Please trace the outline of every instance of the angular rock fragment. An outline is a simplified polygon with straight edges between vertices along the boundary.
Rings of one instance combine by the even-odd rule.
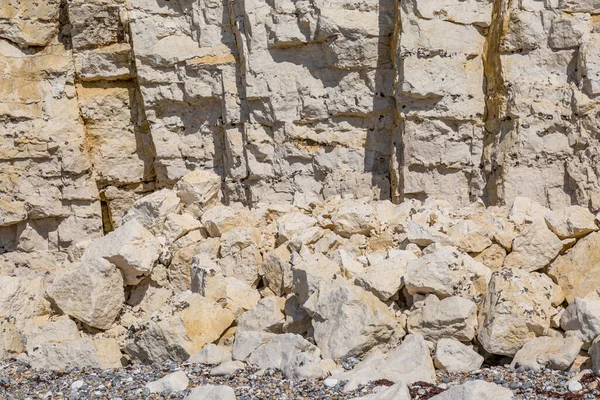
[[[408,293],[412,295],[433,293],[442,298],[453,296],[461,296],[467,298],[472,298],[485,294],[491,273],[487,267],[468,256],[451,247],[434,245],[427,248],[427,252],[419,259],[409,261],[404,279]]]
[[[454,386],[442,393],[432,397],[431,400],[509,400],[513,399],[513,392],[509,389],[503,387],[492,383],[479,380],[472,381],[469,381],[460,385]]]
[[[235,392],[232,388],[228,386],[212,385],[202,385],[196,387],[192,389],[188,395],[183,400],[236,400]]]
[[[146,388],[148,389],[150,393],[175,392],[179,392],[184,390],[188,387],[189,383],[189,379],[184,371],[181,370],[176,372],[169,374],[155,381],[150,382],[146,384]]]
[[[251,353],[247,359],[248,364],[255,366],[262,369],[272,368],[276,368],[282,371],[288,379],[296,380],[320,378],[323,374],[321,366],[321,351],[316,347],[299,335],[289,334],[283,334],[274,336],[265,343],[260,345]]]
[[[83,262],[79,265],[55,278],[52,284],[46,290],[47,296],[65,313],[92,327],[105,330],[110,328],[119,314],[123,306],[125,298],[123,287],[123,279],[120,271],[114,265],[102,258]]]
[[[355,284],[372,293],[382,301],[386,301],[393,297],[403,287],[403,279],[406,272],[407,263],[411,260],[416,260],[417,258],[412,252],[406,251],[401,252],[393,257],[384,260],[366,268],[358,275],[354,279]]]
[[[407,323],[407,328],[410,333],[421,333],[426,339],[434,341],[444,338],[455,339],[460,341],[469,342],[474,338],[477,324],[477,305],[470,300],[455,296],[439,300],[434,296],[428,296],[423,306],[412,313],[409,317]]]
[[[88,338],[82,338],[75,323],[67,318],[64,318],[56,322],[49,322],[36,329],[34,329],[27,339],[27,351],[30,363],[33,368],[42,370],[61,371],[72,368],[100,368],[100,363],[96,348],[92,340]]]
[[[584,236],[599,229],[595,222],[595,217],[588,209],[580,206],[572,206],[563,209],[550,212],[545,214],[544,218],[550,230],[557,235],[560,239],[573,238],[579,238]]]
[[[402,343],[402,344],[386,354],[377,351],[373,353],[363,361],[358,364],[351,370],[334,375],[333,378],[340,380],[347,380],[348,382],[344,387],[344,391],[354,390],[360,385],[380,379],[385,379],[395,382],[402,382],[408,385],[420,381],[431,383],[435,383],[435,370],[430,354],[429,348],[422,336],[418,334],[409,334]]]
[[[560,321],[561,328],[569,335],[573,335],[585,343],[590,344],[596,337],[600,335],[600,301],[579,298],[575,298],[562,314]]]
[[[518,269],[503,269],[493,273],[489,284],[487,293],[479,314],[479,325],[478,340],[488,353],[512,356],[526,343],[533,338],[546,335],[550,326],[550,319],[552,315],[552,307],[551,303],[553,282],[545,275],[537,273],[531,273]]]
[[[272,296],[261,299],[254,307],[243,314],[238,319],[238,332],[249,331],[264,331],[276,333],[280,333],[284,322],[285,316],[282,311],[284,306],[284,300],[280,298]]]
[[[147,229],[152,231],[161,229],[168,215],[177,212],[180,202],[180,200],[174,191],[167,189],[163,189],[145,196],[135,202],[133,206],[122,219],[123,224],[134,219],[143,225]]]
[[[22,338],[13,321],[9,319],[0,320],[0,360],[3,360],[17,357],[24,349],[22,342]]]
[[[199,207],[203,207],[210,201],[216,198],[221,187],[221,177],[213,172],[205,170],[196,170],[188,173],[181,178],[176,184],[173,189],[185,204],[190,205],[194,204]]]
[[[317,345],[321,350],[324,358],[331,358],[336,359],[342,357],[362,354],[379,344],[387,342],[395,333],[402,329],[398,324],[392,312],[372,294],[358,287],[344,283],[340,279],[320,281],[316,290],[303,306],[313,318],[314,337]]]
[[[202,349],[195,353],[191,355],[187,362],[191,364],[220,364],[226,361],[230,361],[232,358],[232,354],[231,349],[221,346],[216,345],[211,343],[205,345]]]
[[[595,232],[581,239],[565,254],[558,257],[552,262],[548,268],[548,275],[555,279],[562,289],[566,298],[569,303],[578,297],[583,298],[593,293],[600,288],[600,233]]]
[[[555,337],[539,337],[531,340],[524,345],[515,355],[511,364],[511,367],[537,371],[543,368],[547,368],[555,370],[568,370],[571,365],[577,356],[583,344],[579,339],[570,337],[565,338]]]
[[[137,220],[133,219],[122,225],[114,231],[99,239],[92,241],[86,249],[82,257],[82,261],[87,261],[99,258],[103,258],[115,265],[121,270],[125,285],[136,285],[146,276],[150,274],[161,252],[161,246],[157,239]]]
[[[167,305],[153,315],[151,319],[130,332],[130,336],[126,344],[125,351],[135,360],[146,363],[157,362],[163,362],[167,360],[184,361],[207,344],[216,341],[227,328],[232,324],[234,317],[230,311],[213,302],[199,295],[188,292],[183,292],[174,299],[172,305]]]
[[[563,247],[561,240],[551,231],[547,227],[545,223],[538,222],[533,224],[514,240],[512,246],[512,252],[508,254],[504,261],[504,267],[511,268],[518,268],[529,272],[538,270],[548,265],[559,253]]]
[[[446,338],[438,340],[435,353],[434,363],[437,368],[442,369],[450,373],[461,373],[470,372],[479,369],[484,362],[484,358],[472,349],[459,341],[452,339],[444,339]]]

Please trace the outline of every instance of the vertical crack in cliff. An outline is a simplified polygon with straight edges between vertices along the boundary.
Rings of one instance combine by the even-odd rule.
[[[401,167],[403,163],[402,156],[402,123],[400,105],[397,99],[397,94],[400,90],[399,86],[402,84],[400,80],[402,65],[402,61],[399,49],[402,28],[401,19],[401,12],[400,1],[395,1],[395,17],[394,30],[390,44],[390,55],[394,71],[393,93],[395,106],[394,119],[390,141],[390,147],[391,151],[389,165],[390,193],[391,200],[396,203],[402,202],[403,198],[402,178]]]
[[[63,25],[61,41],[71,52],[71,59],[73,67],[73,78],[80,122],[83,127],[84,152],[91,165],[89,173],[98,190],[97,200],[100,204],[102,226],[105,234],[114,229],[115,223],[115,214],[110,208],[111,199],[106,192],[112,187],[122,192],[153,190],[156,186],[156,174],[154,165],[156,156],[156,152],[145,113],[144,104],[137,75],[134,50],[131,41],[132,37],[126,15],[122,14],[117,26],[118,35],[117,42],[108,45],[77,47],[74,42],[73,26],[70,15],[70,7],[79,5],[75,3],[71,4],[66,0],[61,3],[61,16]],[[131,133],[135,137],[129,139],[135,142],[135,154],[120,154],[124,157],[138,158],[143,165],[143,171],[137,176],[133,170],[129,175],[127,167],[122,165],[112,165],[127,175],[118,178],[102,176],[110,169],[110,163],[122,161],[107,161],[111,157],[103,152],[107,150],[102,147],[102,142],[111,138],[103,137],[106,129],[117,132],[123,130],[123,126],[112,126],[119,117],[119,108],[124,105],[130,109],[129,117],[121,121],[129,126],[121,134]],[[99,75],[98,77],[86,77],[78,68],[82,68],[77,57],[84,59],[101,47],[128,43],[130,48],[127,62],[130,74],[113,77]],[[115,91],[126,92],[128,99],[112,98],[103,92]],[[93,105],[92,111],[88,110],[90,99]],[[106,161],[105,165],[98,165],[99,160],[102,164]],[[109,102],[117,100],[113,105]],[[98,127],[104,124],[103,129]],[[123,99],[125,104],[120,103]],[[107,113],[112,115],[102,115]]]
[[[246,124],[249,123],[249,111],[246,92],[247,83],[246,82],[247,66],[246,56],[247,52],[244,34],[243,18],[238,19],[235,7],[244,7],[244,1],[228,0],[227,5],[230,25],[234,35],[237,53],[235,63],[235,71],[236,85],[238,92],[238,97],[240,110],[239,119],[236,124],[231,121],[232,125],[238,125],[242,135],[242,148],[245,167],[245,176],[240,182],[245,198],[245,202],[247,206],[252,207],[252,196],[250,187],[247,183],[250,173],[249,167],[248,148],[249,143],[247,133],[247,128]],[[224,135],[228,134],[224,131]]]
[[[483,196],[487,204],[501,204],[504,200],[502,184],[504,161],[506,154],[504,141],[506,134],[511,131],[510,117],[506,116],[506,89],[503,76],[500,49],[500,44],[508,22],[507,13],[511,0],[496,0],[493,7],[491,21],[484,46],[483,55],[485,82],[486,107],[484,119],[485,124],[483,150],[481,166],[485,182],[485,188]]]

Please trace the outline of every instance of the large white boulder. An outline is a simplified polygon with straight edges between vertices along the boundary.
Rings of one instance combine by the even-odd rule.
[[[372,293],[382,301],[386,301],[396,295],[403,286],[403,279],[406,273],[406,269],[407,263],[411,260],[416,260],[417,258],[411,251],[398,251],[392,256],[366,268],[353,279],[355,284]]]
[[[550,326],[550,319],[554,313],[551,302],[552,298],[553,282],[548,276],[537,273],[530,273],[524,270],[504,268],[493,273],[485,299],[480,309],[478,340],[488,353],[512,356],[526,343],[533,338],[546,335]]]
[[[510,366],[516,368],[520,367],[526,370],[533,370],[538,371],[543,368],[547,368],[557,370],[568,370],[575,359],[578,355],[583,344],[579,339],[572,337],[563,338],[561,337],[539,337],[531,340],[524,345],[515,355]]]
[[[458,296],[472,298],[485,294],[491,273],[490,269],[467,255],[460,252],[455,248],[447,246],[441,246],[436,244],[426,248],[422,257],[408,262],[404,279],[407,290],[410,295],[435,293],[439,298]]]
[[[359,355],[379,344],[387,342],[395,332],[402,329],[398,324],[393,313],[371,293],[353,285],[348,284],[339,279],[329,279],[320,281],[317,289],[303,305],[313,319],[314,336],[317,346],[322,350],[324,358],[340,358],[346,356]]]
[[[82,338],[75,323],[71,320],[67,318],[62,318],[55,322],[49,322],[37,328],[33,329],[27,337],[27,351],[30,363],[33,368],[42,370],[61,371],[72,368],[100,368],[100,363],[97,350],[92,340],[88,338]]]
[[[92,327],[105,330],[110,328],[122,309],[125,299],[125,295],[123,287],[123,279],[120,271],[114,265],[102,258],[83,262],[79,265],[57,276],[46,290],[47,296],[65,313]]]
[[[184,292],[174,298],[171,304],[166,305],[160,310],[153,314],[152,318],[131,330],[124,350],[135,360],[146,363],[157,362],[163,362],[167,360],[184,361],[207,344],[217,341],[234,320],[234,315],[228,310],[211,300],[205,298],[198,294],[188,292]]]
[[[575,245],[566,254],[558,256],[548,267],[548,273],[561,287],[568,302],[572,302],[577,297],[583,298],[594,294],[600,287],[600,232],[594,232],[583,238],[579,239]]]
[[[372,353],[363,361],[357,364],[352,370],[343,372],[333,376],[334,379],[348,381],[344,388],[345,391],[354,390],[360,385],[366,384],[370,381],[374,381],[380,379],[385,379],[395,382],[402,382],[408,385],[420,381],[431,383],[435,383],[436,379],[435,371],[429,348],[423,337],[419,334],[409,334],[402,343],[402,344],[386,354],[376,351]]]
[[[519,268],[530,272],[538,270],[548,265],[559,253],[563,247],[563,243],[553,232],[549,230],[545,223],[540,221],[533,224],[527,228],[517,237],[513,240],[512,247],[512,252],[508,254],[504,261],[504,267],[511,268]]]
[[[154,231],[161,230],[168,215],[177,211],[179,207],[180,200],[174,191],[167,189],[162,189],[145,196],[137,200],[132,207],[123,218],[121,222],[123,224],[134,219],[136,220],[149,230]]]
[[[181,178],[175,185],[173,189],[177,194],[178,197],[187,205],[195,205],[199,207],[203,207],[212,200],[216,198],[221,188],[221,177],[217,174],[211,171],[205,170],[196,170],[188,173]]]

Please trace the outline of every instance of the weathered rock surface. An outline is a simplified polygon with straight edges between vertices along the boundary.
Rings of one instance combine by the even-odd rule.
[[[193,388],[190,392],[185,398],[185,400],[235,400],[236,398],[233,388],[227,386],[213,385],[200,385],[200,386]]]
[[[550,327],[552,286],[553,284],[550,278],[544,275],[536,273],[529,273],[520,269],[503,269],[493,273],[489,285],[488,290],[479,315],[479,326],[478,339],[486,351],[495,354],[513,356],[528,341],[538,336],[544,336]]]
[[[567,334],[571,334],[578,338],[585,343],[591,343],[600,333],[600,300],[591,300],[579,298],[575,298],[573,302],[566,308],[560,319],[560,326]]]
[[[55,278],[51,286],[46,289],[46,294],[57,307],[65,313],[92,327],[100,329],[109,329],[118,316],[122,308],[125,298],[123,287],[123,279],[120,271],[113,264],[101,258],[87,261]]]
[[[199,295],[184,291],[172,304],[164,307],[147,322],[143,323],[139,328],[132,332],[125,349],[135,359],[142,362],[159,362],[167,360],[173,360],[184,361],[207,344],[216,341],[234,320],[233,314],[216,303]]]
[[[593,293],[599,288],[598,273],[600,270],[600,233],[593,233],[581,239],[564,255],[558,257],[548,268],[548,274],[561,286],[566,298],[569,303],[578,297],[584,298]]]
[[[406,337],[402,344],[386,354],[377,351],[373,353],[363,361],[358,364],[351,370],[333,376],[335,379],[348,381],[344,388],[346,390],[353,390],[362,384],[381,379],[387,379],[393,382],[402,382],[408,385],[409,384],[420,381],[432,383],[435,382],[435,372],[433,362],[430,356],[429,348],[422,336],[418,334],[411,334]]]
[[[420,333],[428,340],[435,341],[439,339],[446,338],[455,339],[460,341],[469,342],[475,337],[475,331],[477,324],[477,305],[470,300],[455,296],[439,300],[435,295],[427,297],[423,306],[415,311],[408,317],[407,324],[408,331],[412,333]]]
[[[495,384],[483,381],[475,380],[452,387],[446,391],[430,398],[434,400],[509,400],[513,398],[513,394],[511,390]]]
[[[98,356],[97,350],[92,340],[88,338],[82,338],[75,323],[67,318],[54,322],[49,322],[33,330],[27,339],[27,352],[29,356],[29,362],[35,369],[60,371],[70,368],[83,368],[87,367],[96,368],[100,368],[100,362]]]
[[[521,367],[526,370],[539,370],[542,368],[547,368],[559,370],[567,370],[571,365],[579,353],[583,343],[577,338],[538,337],[528,342],[516,353],[511,365],[514,367]]]
[[[492,272],[484,265],[474,260],[467,255],[451,247],[432,245],[422,257],[408,263],[404,280],[409,294],[425,294],[432,293],[441,298],[456,296],[471,298],[484,294]]]
[[[282,334],[273,337],[265,343],[260,345],[250,354],[246,360],[248,363],[262,369],[275,368],[283,371],[286,377],[293,380],[299,380],[313,378],[319,378],[323,376],[323,372],[321,366],[320,350],[302,337],[298,335],[290,334]]]
[[[450,373],[470,372],[479,369],[483,363],[484,358],[472,349],[457,340],[444,338],[439,340],[437,343],[435,353],[434,363],[437,368],[442,369]]]
[[[313,319],[314,337],[317,344],[322,351],[323,357],[336,359],[344,356],[359,355],[379,344],[387,342],[397,330],[401,330],[392,312],[372,294],[356,286],[344,283],[338,279],[334,280],[321,281],[316,291],[303,305]]]
[[[179,392],[186,389],[189,384],[189,379],[184,371],[178,371],[167,375],[162,378],[152,382],[149,382],[146,386],[150,393],[162,393],[163,391],[170,392]]]
[[[82,260],[93,260],[99,258],[103,258],[117,266],[122,272],[125,285],[134,285],[139,283],[143,278],[151,273],[152,269],[160,254],[160,244],[152,234],[139,222],[134,218],[102,238],[94,241],[88,246],[82,256]]]

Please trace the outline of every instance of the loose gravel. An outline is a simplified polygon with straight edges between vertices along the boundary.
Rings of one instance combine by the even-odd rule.
[[[205,384],[221,384],[233,387],[239,400],[254,400],[325,399],[338,400],[356,398],[376,391],[378,387],[392,385],[390,381],[380,380],[359,388],[352,392],[342,392],[344,381],[332,386],[324,384],[324,380],[314,380],[295,382],[285,379],[281,372],[273,370],[260,371],[252,368],[247,368],[229,377],[214,377],[209,375],[210,365],[179,365],[172,363],[151,366],[141,365],[128,366],[114,371],[110,370],[76,369],[65,372],[49,372],[32,370],[26,363],[16,361],[0,362],[0,399],[104,399],[117,400],[140,399],[183,399],[192,387]],[[409,385],[413,400],[426,400],[454,385],[475,379],[488,381],[512,389],[516,400],[550,399],[563,400],[591,400],[600,398],[600,377],[589,373],[580,378],[581,390],[575,393],[569,391],[568,384],[574,373],[560,371],[542,370],[538,372],[514,370],[506,366],[485,368],[466,374],[446,374],[438,371],[438,386],[420,382]],[[184,370],[191,381],[188,390],[177,393],[149,394],[145,383],[156,380],[179,369]],[[352,360],[342,363],[347,369],[356,363]]]

